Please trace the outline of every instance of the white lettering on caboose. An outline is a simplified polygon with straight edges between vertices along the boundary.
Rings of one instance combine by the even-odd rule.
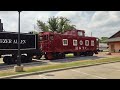
[[[75,47],[75,50],[78,50],[78,47]]]

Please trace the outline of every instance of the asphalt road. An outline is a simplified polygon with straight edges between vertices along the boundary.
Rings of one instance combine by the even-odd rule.
[[[33,75],[27,76],[16,78],[13,79],[120,79],[120,62],[115,62],[117,63],[113,63],[100,65],[85,67],[74,69],[65,70],[61,71],[52,72],[40,74]]]

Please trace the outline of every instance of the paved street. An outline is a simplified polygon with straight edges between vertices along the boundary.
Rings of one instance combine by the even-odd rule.
[[[85,67],[81,68],[73,69],[66,70],[53,72],[41,74],[34,75],[22,77],[16,78],[14,79],[120,79],[120,62],[116,62],[118,63],[114,63],[99,65],[95,66]]]

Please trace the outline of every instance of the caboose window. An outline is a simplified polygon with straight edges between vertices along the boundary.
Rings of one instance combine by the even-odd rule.
[[[44,36],[40,36],[39,39],[41,41],[48,40],[48,35],[42,35]]]
[[[77,46],[77,40],[73,40],[73,46]]]
[[[41,35],[39,39],[41,42],[43,39],[43,37]]]
[[[91,46],[94,46],[94,40],[91,40]]]
[[[79,30],[78,35],[79,36],[83,36],[83,32],[80,32]]]
[[[67,46],[68,44],[68,39],[63,39],[63,46]]]
[[[89,40],[85,40],[85,46],[89,46]]]
[[[52,39],[54,38],[52,34],[50,37],[50,40],[54,40]]]

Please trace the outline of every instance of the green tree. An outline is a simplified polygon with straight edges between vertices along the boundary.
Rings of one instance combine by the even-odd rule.
[[[76,25],[72,25],[70,24],[70,20],[64,17],[50,17],[47,22],[48,24],[47,25],[41,21],[39,19],[37,22],[38,27],[43,31],[50,31],[55,32],[55,31],[59,33],[62,33],[68,30],[75,29],[76,29],[75,26]]]
[[[65,24],[63,29],[63,33],[64,32],[68,30],[72,30],[77,28],[74,27],[76,26],[74,25]]]
[[[106,40],[109,38],[107,37],[101,37],[100,42],[102,43],[106,43]]]
[[[56,32],[58,31],[58,18],[52,17],[53,18],[49,18],[48,23],[49,30],[51,30],[53,32],[57,31]]]
[[[43,32],[49,31],[49,29],[47,25],[43,22],[39,20],[37,20],[37,25],[40,30],[45,31]]]
[[[65,27],[67,26],[70,21],[69,19],[68,21],[68,19],[64,17],[60,17],[59,20],[59,24],[58,22],[59,28],[58,29],[58,33],[63,32],[64,32]]]

